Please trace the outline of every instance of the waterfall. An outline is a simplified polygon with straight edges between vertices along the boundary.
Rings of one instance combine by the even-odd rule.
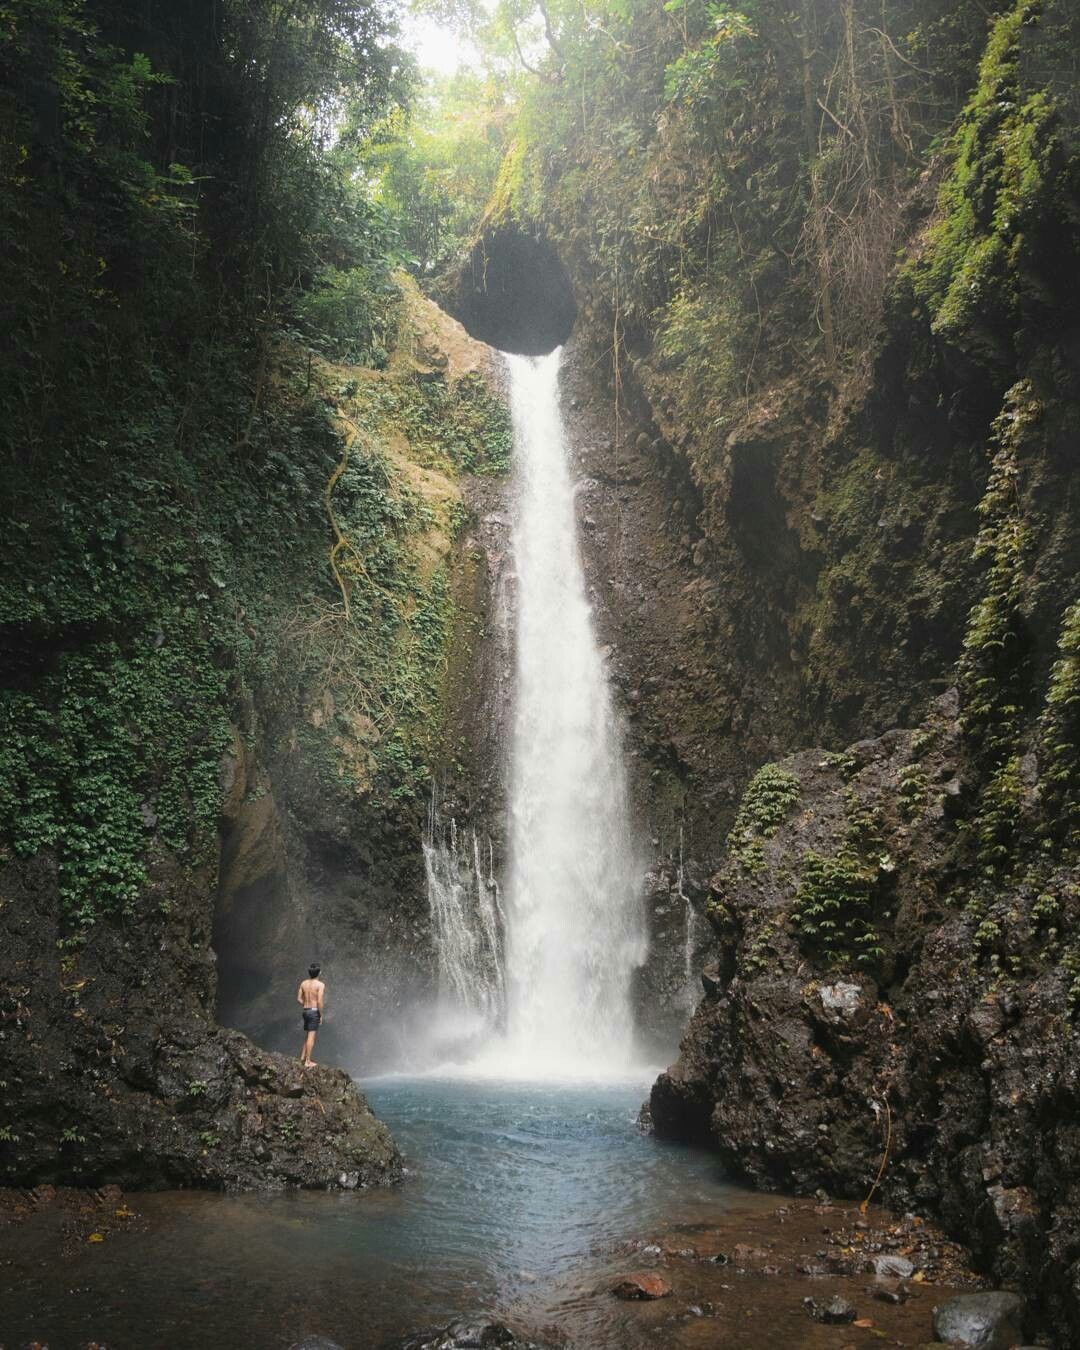
[[[577,539],[573,477],[558,402],[559,354],[543,358],[508,357],[517,477],[512,535],[516,586],[513,714],[509,737],[508,866],[505,909],[486,852],[474,832],[440,820],[434,796],[424,850],[429,900],[439,955],[441,992],[447,1014],[464,1014],[475,1030],[462,1041],[472,1071],[539,1078],[611,1074],[635,1066],[630,979],[647,954],[640,893],[641,868],[631,833],[619,728],[594,627]]]
[[[453,816],[446,823],[441,819],[437,797],[433,789],[423,847],[427,888],[439,959],[440,993],[445,1006],[470,1018],[476,1026],[490,1029],[500,1017],[504,1000],[502,937],[504,924],[499,887],[495,878],[491,844],[470,828],[461,833]]]
[[[634,1053],[630,984],[633,969],[645,959],[645,943],[639,893],[640,871],[631,834],[619,732],[587,598],[574,512],[574,486],[558,400],[559,352],[543,358],[509,357],[518,487],[513,543],[517,588],[514,711],[511,736],[506,978],[508,1035],[500,1057],[533,1074],[602,1071],[631,1065]]]
[[[676,878],[676,893],[684,905],[685,920],[683,958],[684,969],[683,988],[681,1001],[688,1012],[693,1012],[701,998],[701,988],[696,965],[697,950],[704,936],[702,927],[703,923],[685,890],[684,849],[684,827],[679,825],[679,851]]]

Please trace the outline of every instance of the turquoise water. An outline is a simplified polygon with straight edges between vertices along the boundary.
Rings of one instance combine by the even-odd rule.
[[[56,1225],[46,1212],[0,1236],[6,1289],[1,1338],[17,1345],[33,1336],[60,1350],[96,1339],[112,1350],[203,1347],[212,1335],[218,1344],[282,1348],[304,1335],[323,1334],[350,1350],[393,1344],[406,1332],[445,1322],[456,1315],[487,1311],[535,1328],[547,1327],[584,1345],[617,1347],[633,1343],[633,1318],[606,1292],[612,1275],[627,1268],[626,1240],[650,1235],[672,1222],[712,1219],[742,1193],[726,1185],[714,1157],[641,1134],[635,1121],[647,1082],[562,1085],[428,1079],[382,1079],[365,1085],[370,1102],[390,1126],[407,1156],[411,1176],[400,1189],[356,1195],[309,1193],[266,1196],[230,1196],[182,1192],[129,1198],[143,1231],[113,1235],[103,1243],[58,1256]]]

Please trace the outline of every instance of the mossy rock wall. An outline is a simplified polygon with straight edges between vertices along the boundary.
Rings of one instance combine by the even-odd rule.
[[[295,987],[311,958],[322,959],[331,993],[324,1053],[350,1070],[387,1063],[408,1048],[407,1007],[429,996],[435,979],[420,847],[431,789],[447,754],[450,656],[464,642],[457,598],[465,586],[482,609],[485,583],[467,553],[471,483],[496,482],[509,461],[509,423],[494,359],[401,279],[397,345],[384,371],[337,366],[284,340],[269,345],[252,402],[236,404],[233,389],[208,390],[177,440],[171,390],[140,427],[101,425],[102,436],[63,444],[53,491],[35,493],[35,464],[16,464],[9,484],[19,529],[8,533],[1,622],[10,657],[0,698],[6,733],[0,789],[1,904],[15,930],[0,967],[9,1051],[6,1177],[17,1182],[30,1157],[14,1136],[56,1143],[49,1103],[94,1091],[86,1037],[122,1058],[133,1035],[147,1055],[187,1017],[194,1043],[230,1062],[257,1054],[244,1037],[219,1030],[216,1020],[252,1033],[262,1046],[298,1053]],[[63,1150],[48,1177],[218,1183],[233,1144],[209,1145],[206,1167],[118,1162],[133,1143],[106,1112],[83,1151]],[[59,959],[65,990],[101,989],[103,997],[66,999],[71,1018],[53,1011],[52,968]],[[133,964],[141,973],[135,989],[119,973]],[[243,1182],[258,1181],[258,1159],[252,1155]]]

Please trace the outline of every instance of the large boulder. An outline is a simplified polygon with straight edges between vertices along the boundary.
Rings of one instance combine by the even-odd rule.
[[[965,1346],[973,1350],[1012,1350],[1022,1339],[1023,1300],[1016,1294],[1004,1291],[993,1291],[956,1296],[935,1307],[933,1313],[935,1338],[940,1342]]]

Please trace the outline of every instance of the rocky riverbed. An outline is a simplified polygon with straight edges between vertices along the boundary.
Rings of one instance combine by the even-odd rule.
[[[907,1347],[956,1342],[957,1329],[974,1335],[969,1344],[1007,1350],[1020,1344],[1025,1304],[1015,1295],[989,1291],[971,1268],[969,1253],[921,1218],[822,1200],[777,1200],[747,1193],[743,1200],[706,1221],[697,1216],[622,1240],[584,1261],[564,1314],[536,1326],[525,1315],[478,1313],[409,1333],[379,1334],[375,1341],[347,1339],[338,1323],[361,1325],[361,1310],[337,1307],[333,1335],[289,1341],[284,1318],[280,1345],[356,1350],[358,1345],[465,1350],[493,1346],[545,1347],[662,1346],[685,1350],[722,1344],[726,1350],[751,1350],[782,1345],[793,1350],[855,1350],[874,1345]],[[48,1249],[68,1272],[57,1296],[78,1305],[87,1259],[109,1262],[123,1284],[124,1263],[148,1244],[158,1245],[172,1221],[163,1197],[139,1197],[109,1185],[92,1192],[42,1186],[30,1192],[0,1191],[0,1260],[10,1276],[13,1244],[23,1252]],[[50,1343],[112,1350],[114,1336],[95,1335],[91,1318],[79,1338]],[[214,1283],[193,1275],[188,1296],[200,1308]],[[584,1340],[572,1329],[587,1306],[590,1331]],[[417,1300],[423,1304],[423,1271],[417,1269]],[[341,1283],[342,1298],[348,1301],[350,1285]]]

